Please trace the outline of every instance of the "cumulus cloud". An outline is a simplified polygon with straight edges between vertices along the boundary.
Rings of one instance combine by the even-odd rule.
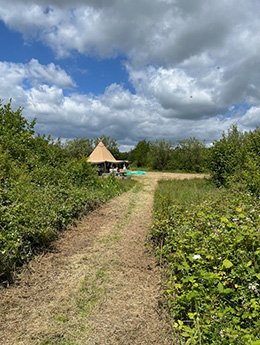
[[[140,88],[135,95],[121,85],[114,83],[107,87],[104,94],[97,96],[80,94],[72,89],[69,94],[65,94],[62,85],[58,85],[53,77],[52,83],[45,84],[46,79],[50,81],[44,73],[35,73],[35,69],[30,66],[37,66],[39,71],[44,71],[48,74],[49,66],[40,65],[37,61],[32,61],[26,65],[2,63],[0,67],[0,73],[5,84],[0,84],[0,93],[3,94],[7,84],[14,97],[16,106],[23,106],[25,115],[30,119],[37,117],[37,130],[42,133],[48,133],[55,137],[72,138],[77,136],[94,137],[104,133],[117,138],[120,144],[126,148],[145,138],[149,140],[163,138],[176,140],[189,136],[195,136],[202,140],[209,140],[217,135],[219,128],[226,129],[232,122],[222,116],[205,119],[203,123],[193,119],[172,118],[166,115],[165,110],[156,95],[153,86],[144,94]],[[64,76],[64,70],[51,66],[60,76]],[[31,83],[29,87],[22,87],[29,76]],[[64,78],[70,82],[64,83],[70,87],[74,84],[70,79]],[[156,74],[156,70],[151,75]]]
[[[253,1],[236,0],[212,2],[201,0],[193,1],[187,0],[177,1],[154,0],[152,4],[147,0],[140,0],[124,1],[114,0],[106,1],[102,0],[74,1],[14,1],[6,3],[1,0],[0,18],[10,27],[19,31],[25,35],[37,36],[61,55],[69,54],[72,49],[85,54],[95,54],[105,57],[113,56],[122,52],[134,61],[144,64],[155,63],[162,65],[170,65],[180,63],[192,57],[199,56],[210,49],[212,57],[223,61],[233,54],[222,48],[235,41],[241,45],[241,50],[246,46],[248,37],[260,26],[257,14],[260,5]],[[259,44],[259,37],[254,36],[249,40]],[[255,44],[250,45],[249,49],[256,49]]]
[[[42,65],[34,58],[27,64],[0,63],[0,91],[3,99],[12,94],[19,105],[24,105],[26,111],[36,114],[39,128],[44,132],[64,137],[83,136],[93,136],[105,133],[116,137],[125,145],[146,137],[150,139],[165,137],[175,139],[194,135],[200,139],[213,140],[235,120],[242,128],[249,128],[260,124],[259,112],[260,102],[260,81],[258,73],[260,66],[260,36],[256,34],[260,31],[259,11],[260,3],[252,0],[220,0],[215,2],[204,0],[149,0],[79,0],[49,1],[15,0],[11,2],[0,0],[0,19],[10,28],[23,34],[25,39],[39,40],[54,51],[58,59],[72,56],[75,52],[104,59],[123,55],[130,82],[135,90],[135,95],[118,84],[108,85],[103,95],[96,96],[76,93],[75,88],[76,84],[69,75],[56,64]],[[65,89],[70,89],[69,93],[64,93]]]
[[[56,84],[58,86],[66,88],[74,87],[76,85],[68,74],[58,66],[52,63],[51,63],[46,66],[40,64],[38,60],[33,59],[27,64],[20,64],[8,62],[0,62],[0,73],[2,82],[13,87],[15,85],[22,86],[24,82],[31,83],[35,85],[42,83]]]
[[[190,76],[185,73],[183,69],[178,68],[174,69],[157,68],[150,66],[144,69],[136,70],[128,65],[128,67],[130,79],[137,91],[151,98],[153,96],[165,111],[164,115],[171,118],[194,119],[204,118],[210,116],[214,116],[219,114],[226,110],[218,100],[216,90],[216,85],[218,78],[217,74],[213,84],[212,81],[213,80],[206,82],[202,77],[200,81],[196,78]]]
[[[251,129],[256,128],[254,127],[259,127],[260,123],[259,118],[260,120],[260,106],[254,106],[250,108],[240,120],[241,125],[243,125],[248,128]]]

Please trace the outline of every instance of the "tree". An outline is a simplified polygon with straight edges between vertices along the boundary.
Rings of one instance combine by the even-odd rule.
[[[170,160],[172,152],[173,146],[173,144],[171,140],[167,141],[164,139],[160,140],[158,140],[150,142],[149,159],[150,157],[151,167],[156,170],[166,170],[168,167]]]
[[[178,165],[180,170],[184,170],[188,172],[201,172],[205,171],[206,167],[206,147],[205,143],[200,141],[194,137],[190,137],[192,138],[179,140],[176,148],[175,157],[178,161]]]
[[[93,150],[93,146],[94,142],[93,139],[83,138],[77,138],[79,137],[75,138],[76,139],[66,141],[65,145],[65,149],[68,151],[71,156],[75,158],[79,158],[83,156],[88,157],[91,153]]]
[[[30,149],[32,145],[34,132],[35,120],[30,123],[22,115],[22,109],[20,106],[15,112],[11,108],[11,100],[4,106],[0,101],[0,144],[2,147],[3,151],[8,150],[11,158],[16,159],[20,164],[26,161],[27,154]]]
[[[143,141],[139,141],[136,146],[130,153],[130,160],[138,167],[146,167],[148,162],[149,145],[149,144],[150,143],[145,140],[141,140]]]
[[[209,149],[208,162],[209,169],[211,170],[213,178],[218,185],[227,185],[229,182],[231,177],[239,170],[243,170],[244,166],[246,152],[244,143],[245,141],[245,136],[242,132],[238,130],[237,125],[233,124],[228,130],[227,134],[222,133],[222,137],[219,141],[214,141],[213,146]]]

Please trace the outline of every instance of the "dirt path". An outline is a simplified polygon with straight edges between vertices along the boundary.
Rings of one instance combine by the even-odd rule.
[[[56,242],[53,251],[37,258],[21,274],[14,285],[7,289],[1,289],[0,314],[0,344],[11,345],[18,344],[29,345],[96,345],[115,344],[127,345],[174,344],[171,338],[171,330],[162,307],[163,303],[160,279],[160,272],[153,256],[144,245],[147,233],[152,220],[152,207],[154,190],[158,180],[162,178],[191,178],[195,175],[153,173],[137,178],[142,183],[137,185],[130,191],[112,200],[87,216],[75,227],[64,233],[60,240]]]

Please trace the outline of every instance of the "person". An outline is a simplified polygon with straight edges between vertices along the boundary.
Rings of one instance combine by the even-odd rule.
[[[98,176],[102,176],[103,171],[102,167],[98,166],[97,173],[98,171]]]

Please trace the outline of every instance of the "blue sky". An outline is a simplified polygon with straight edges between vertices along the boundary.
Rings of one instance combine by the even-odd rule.
[[[259,2],[254,0],[233,0],[227,1],[193,0],[105,0],[46,1],[18,0],[6,2],[0,1],[0,97],[5,104],[12,97],[14,107],[24,106],[24,114],[28,119],[37,118],[36,131],[65,139],[80,137],[95,137],[104,134],[117,138],[122,150],[128,150],[141,139],[153,140],[164,138],[175,141],[192,136],[210,142],[217,138],[233,123],[237,123],[241,130],[250,130],[260,125],[260,37]]]
[[[3,21],[0,21],[0,41],[1,47],[5,47],[8,49],[1,49],[0,54],[1,61],[6,61],[18,63],[28,63],[33,58],[38,60],[40,64],[44,64],[45,65],[55,61],[62,69],[66,70],[69,75],[73,77],[77,84],[77,88],[80,93],[92,93],[96,95],[103,94],[107,86],[113,83],[117,83],[123,85],[134,93],[135,92],[128,80],[128,75],[123,62],[127,59],[123,56],[120,56],[113,58],[102,59],[98,57],[94,58],[82,55],[75,51],[67,58],[56,59],[54,52],[40,41],[36,41],[32,39],[24,40],[22,34],[8,28]]]

